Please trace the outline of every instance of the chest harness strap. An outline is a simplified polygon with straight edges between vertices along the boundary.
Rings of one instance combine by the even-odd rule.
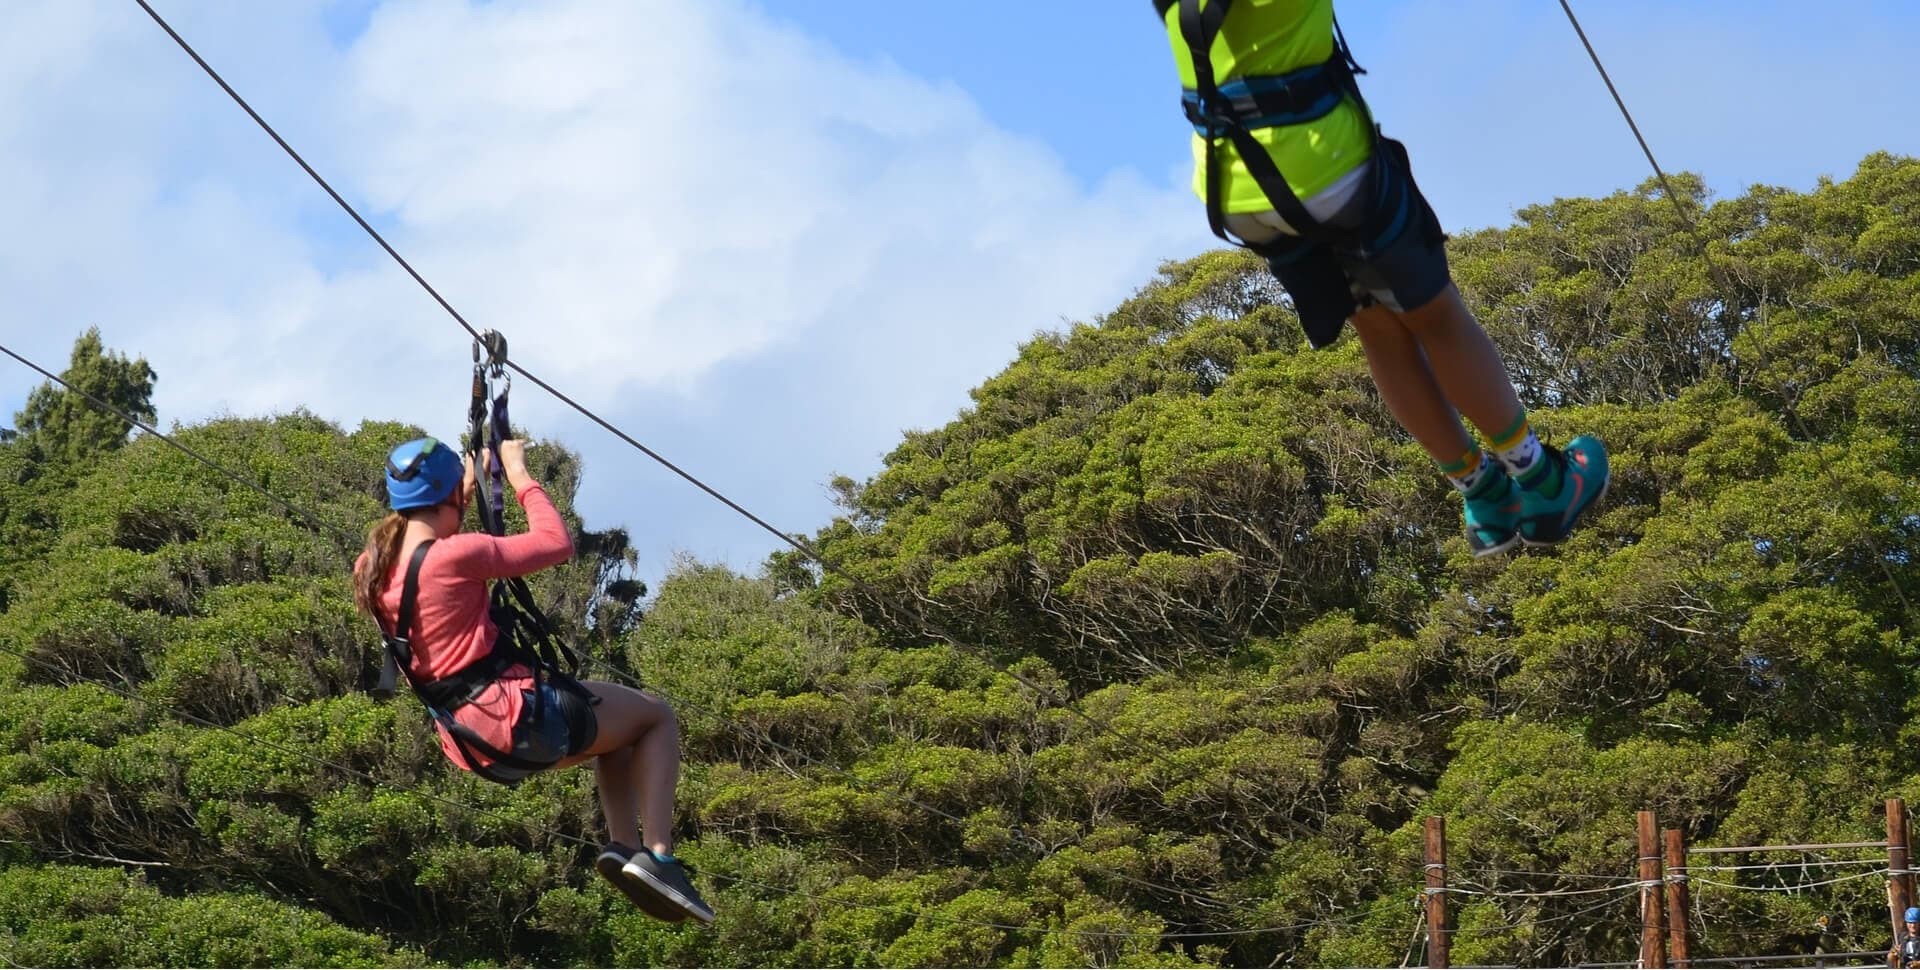
[[[1223,201],[1221,147],[1230,143],[1267,200],[1301,239],[1357,250],[1376,249],[1392,241],[1406,228],[1411,210],[1410,177],[1399,178],[1387,166],[1407,167],[1403,147],[1380,135],[1354,77],[1360,70],[1336,24],[1336,50],[1327,61],[1282,75],[1252,76],[1216,83],[1211,54],[1233,0],[1172,0],[1155,0],[1162,18],[1177,2],[1180,30],[1192,60],[1196,88],[1183,91],[1183,112],[1205,142],[1205,194],[1209,227],[1222,240],[1272,257],[1299,249],[1286,239],[1259,246],[1234,237],[1227,229]],[[1308,123],[1327,116],[1349,97],[1361,113],[1370,136],[1372,161],[1367,179],[1368,208],[1361,225],[1351,228],[1330,227],[1310,215],[1253,131],[1260,129]]]
[[[526,772],[536,772],[551,767],[553,762],[531,761],[496,748],[453,717],[453,712],[474,700],[515,664],[525,664],[532,673],[535,686],[532,716],[534,722],[549,714],[539,689],[541,666],[537,657],[517,646],[503,628],[489,656],[448,676],[430,681],[416,681],[411,671],[411,640],[415,620],[420,569],[434,540],[426,540],[416,547],[408,564],[394,630],[383,638],[390,665],[396,666],[425,705],[430,718],[446,730],[466,762],[466,766],[481,778],[506,784],[512,783],[488,770],[493,764]],[[480,763],[483,756],[492,764]]]

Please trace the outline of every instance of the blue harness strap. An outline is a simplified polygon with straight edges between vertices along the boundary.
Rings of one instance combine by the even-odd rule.
[[[1282,75],[1237,78],[1218,85],[1210,102],[1202,99],[1198,90],[1186,89],[1183,93],[1183,108],[1196,133],[1204,137],[1232,126],[1254,129],[1287,126],[1314,121],[1332,112],[1350,92],[1338,76],[1333,60]]]

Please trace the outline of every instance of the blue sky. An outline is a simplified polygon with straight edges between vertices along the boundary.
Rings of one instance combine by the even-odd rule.
[[[972,96],[998,124],[1015,133],[1045,141],[1063,156],[1072,174],[1085,181],[1097,181],[1120,165],[1155,173],[1181,162],[1183,147],[1177,123],[1177,98],[1165,36],[1156,29],[1150,5],[1144,0],[1036,3],[1002,0],[971,3],[855,4],[786,1],[765,4],[770,14],[830,40],[851,57],[890,61],[917,75],[949,81]]]
[[[1861,155],[1876,148],[1920,151],[1914,81],[1901,65],[1920,30],[1920,5],[1887,1],[1820,5],[1746,0],[1586,0],[1572,4],[1666,170],[1700,172],[1721,195],[1737,194],[1758,181],[1805,189],[1821,174],[1844,177]],[[1336,4],[1343,28],[1368,74],[1362,82],[1388,133],[1407,141],[1446,222],[1465,228],[1504,224],[1517,207],[1568,194],[1597,194],[1632,186],[1652,174],[1556,0],[1467,0],[1447,3],[1371,0]],[[896,6],[880,17],[860,5],[774,0],[765,6],[773,15],[829,38],[851,56],[887,60],[965,89],[999,125],[1051,144],[1080,179],[1097,180],[1121,165],[1156,174],[1186,165],[1167,43],[1145,0],[1033,3],[1010,0]],[[1476,178],[1490,155],[1521,159],[1530,165]]]
[[[1020,0],[872,5],[793,0],[668,3],[651,0],[284,0],[157,0],[157,5],[475,324],[508,332],[520,361],[784,529],[811,532],[831,515],[824,484],[835,473],[870,476],[904,429],[941,424],[1036,331],[1095,316],[1149,278],[1156,264],[1209,247],[1200,206],[1185,189],[1187,148],[1168,49],[1145,0]],[[11,296],[0,337],[45,365],[59,366],[77,332],[97,323],[110,345],[154,362],[163,423],[308,408],[351,429],[363,418],[403,418],[448,435],[459,427],[467,346],[454,326],[126,0],[16,0],[0,50],[0,208],[0,284]],[[1920,26],[1914,4],[1852,0],[1823,4],[1592,0],[1575,6],[1666,168],[1701,172],[1722,196],[1761,182],[1808,190],[1822,174],[1843,178],[1872,149],[1920,154],[1908,49]],[[1450,229],[1500,225],[1527,203],[1634,187],[1650,173],[1554,0],[1460,0],[1448,4],[1376,1],[1340,6],[1377,117],[1410,147],[1421,183]],[[592,525],[626,524],[655,580],[678,553],[753,570],[772,540],[529,386],[516,397],[516,418],[582,452],[589,468],[581,504]],[[0,416],[16,411],[35,380],[11,361],[0,363]]]

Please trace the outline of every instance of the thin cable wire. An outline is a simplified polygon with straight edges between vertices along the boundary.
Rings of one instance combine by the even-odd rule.
[[[1408,947],[1399,966],[1404,969],[1410,966],[1422,944],[1426,939],[1430,929],[1425,914],[1416,914],[1415,925]]]
[[[1547,925],[1572,920],[1637,897],[1639,890],[1634,887],[1630,887],[1617,897],[1606,899],[1592,905],[1560,915],[1538,919],[1517,920],[1498,925],[1455,929],[1451,931],[1455,936],[1466,934],[1482,935],[1529,927]]]
[[[265,132],[476,341],[482,340],[481,334],[352,206],[145,0],[133,1]],[[874,599],[889,600],[877,587],[828,560],[810,544],[779,529],[644,444],[509,358],[506,365],[607,431],[742,516]],[[988,651],[965,642],[928,617],[917,601],[911,610],[921,624],[956,648],[982,660],[1042,697],[1055,697],[1051,689],[997,661]],[[1062,709],[1120,740],[1138,748],[1152,748],[1148,741],[1134,732],[1122,732],[1109,723],[1080,709],[1068,699],[1060,705]]]
[[[318,185],[420,286],[477,342],[483,335],[367,220],[222,77],[146,0],[134,0],[163,31]],[[817,559],[807,546],[783,532],[653,450],[618,429],[515,362],[508,359],[508,366],[635,448],[765,530]]]
[[[1508,891],[1449,886],[1444,892],[1452,894],[1499,898],[1546,898],[1594,895],[1619,892],[1628,889],[1644,888],[1646,884],[1636,880],[1630,882],[1588,889],[1555,890],[1541,891]]]
[[[165,442],[199,462],[254,491],[283,508],[302,524],[317,531],[329,531],[326,527],[289,502],[280,498],[258,484],[229,472],[217,463],[148,424],[83,390],[21,355],[4,345],[0,345],[0,352],[83,398],[97,408],[115,416],[148,434]]]
[[[1816,888],[1883,876],[1887,874],[1887,870],[1883,869],[1877,871],[1858,873],[1827,880],[1784,886],[1761,886],[1745,885],[1700,878],[1689,880],[1695,885],[1711,886],[1742,891],[1777,892],[1796,892]]]
[[[1773,966],[1789,967],[1799,963],[1805,966],[1826,968],[1824,970],[1864,970],[1889,966],[1885,962],[1867,963],[1852,962],[1865,958],[1877,958],[1883,961],[1889,951],[1883,949],[1816,953],[1776,953],[1740,956],[1693,957],[1690,965],[1698,967],[1725,966],[1742,966],[1750,968]],[[1788,946],[1795,945],[1790,940],[1781,942]]]
[[[1523,891],[1490,889],[1464,882],[1460,885],[1446,887],[1447,894],[1501,898],[1545,898],[1604,894],[1618,889],[1642,887],[1641,881],[1586,874],[1580,874],[1595,878],[1612,879],[1612,885],[1589,889]],[[1811,883],[1796,887],[1775,887],[1780,888],[1807,888],[1886,874],[1884,863],[1878,860],[1816,860],[1806,865],[1813,866],[1879,865],[1877,870],[1825,882]],[[1782,865],[1694,866],[1685,868],[1688,874],[1705,871],[1723,871],[1774,870],[1804,867],[1797,863]],[[1737,886],[1689,875],[1689,881],[1707,885],[1760,889],[1768,887]],[[1520,870],[1456,870],[1456,874],[1477,873],[1521,874]],[[1531,875],[1557,876],[1566,874],[1525,872]]]
[[[1571,22],[1588,54],[1653,170],[1682,219],[1692,229],[1694,225],[1691,215],[1681,202],[1666,174],[1659,164],[1602,62],[1569,4],[1569,0],[1559,0],[1560,5]]]
[[[1613,874],[1572,872],[1554,872],[1535,870],[1521,870],[1497,868],[1481,868],[1477,869],[1453,868],[1450,871],[1463,876],[1486,875],[1495,876],[1523,876],[1577,879],[1604,880],[1623,885],[1638,883],[1637,881]]]
[[[1718,284],[1730,293],[1736,289],[1727,282],[1731,278],[1715,261],[1693,216],[1680,201],[1665,173],[1658,162],[1570,5],[1569,0],[1558,0],[1560,5],[1663,187],[1681,217],[1682,223],[1695,243],[1710,276],[1719,276]],[[1910,622],[1916,617],[1915,607],[1880,546],[1869,534],[1863,533],[1860,541],[1878,564]],[[1798,412],[1782,408],[1781,415],[1808,441],[1815,440]],[[1836,481],[1830,465],[1822,463],[1822,473]],[[1762,342],[1759,351],[1764,365],[1766,350]]]
[[[1725,872],[1812,868],[1834,866],[1873,865],[1880,867],[1885,872],[1885,859],[1833,860],[1813,860],[1789,863],[1701,866],[1697,865],[1683,867],[1689,872],[1700,872],[1704,871]]]
[[[237,91],[233,88],[145,0],[134,0],[154,21],[237,104],[330,196],[424,289],[476,340],[481,340],[481,333],[465,320],[463,316],[366,220],[287,142],[265,120]]]

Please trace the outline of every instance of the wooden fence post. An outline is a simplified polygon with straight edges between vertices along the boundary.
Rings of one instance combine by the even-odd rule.
[[[1445,820],[1443,816],[1429,816],[1425,821],[1424,837],[1425,851],[1425,904],[1428,934],[1428,967],[1433,968],[1449,968],[1449,942],[1447,929]]]
[[[1640,967],[1665,969],[1665,930],[1660,876],[1661,856],[1656,818],[1653,812],[1644,810],[1637,813],[1638,877],[1641,884],[1642,923]]]
[[[1907,821],[1904,800],[1900,798],[1888,798],[1885,803],[1889,874],[1888,891],[1889,914],[1894,939],[1898,940],[1904,929],[1904,910],[1913,904],[1913,877],[1911,871]]]
[[[1672,965],[1676,968],[1688,968],[1690,964],[1690,896],[1686,866],[1686,848],[1684,832],[1680,829],[1670,828],[1665,830],[1667,914]]]

